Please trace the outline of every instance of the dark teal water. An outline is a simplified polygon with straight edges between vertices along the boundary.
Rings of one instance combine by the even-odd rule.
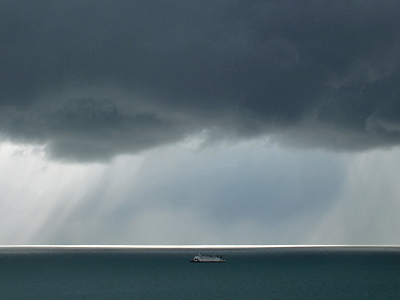
[[[400,248],[353,248],[345,247],[311,248],[218,249],[189,249],[77,248],[0,248],[0,299],[168,299],[325,299],[400,299]],[[211,264],[197,264],[189,263],[189,259],[200,252],[202,254],[221,254],[227,259],[227,263]]]

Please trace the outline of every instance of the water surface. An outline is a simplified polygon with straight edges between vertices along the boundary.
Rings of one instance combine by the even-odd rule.
[[[400,248],[394,247],[285,247],[200,249],[192,248],[119,248],[103,247],[99,248],[79,247],[4,247],[0,249],[0,299],[203,299],[398,299],[400,292]],[[189,263],[189,259],[199,253],[206,255],[223,255],[227,263]]]

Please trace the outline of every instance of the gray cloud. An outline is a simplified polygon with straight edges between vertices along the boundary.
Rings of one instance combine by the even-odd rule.
[[[310,235],[336,204],[344,185],[347,172],[345,155],[327,154],[321,151],[296,151],[296,155],[276,147],[269,147],[266,151],[265,144],[258,141],[238,143],[226,147],[212,148],[199,152],[189,148],[189,142],[147,152],[140,162],[140,167],[135,166],[135,156],[119,157],[109,164],[98,165],[96,170],[80,165],[80,172],[88,172],[82,177],[90,183],[82,183],[73,172],[60,188],[48,189],[52,196],[48,198],[50,209],[43,217],[38,235],[30,237],[37,243],[76,244],[92,243],[103,244],[111,243],[146,244],[224,244],[274,244],[305,243]],[[49,170],[41,173],[40,183],[44,178],[49,182],[55,182],[59,180],[51,168],[58,163],[49,163]],[[22,194],[24,199],[13,205],[21,210],[21,202],[30,201],[30,195]],[[73,195],[66,190],[74,183]],[[32,213],[32,222],[38,217]],[[72,168],[73,163],[63,167]],[[58,201],[53,201],[57,194]],[[30,205],[37,210],[36,205]]]
[[[77,100],[69,101],[57,112],[47,117],[46,122],[46,127],[52,130],[51,134],[55,142],[50,150],[53,155],[65,157],[72,156],[80,157],[83,159],[89,159],[93,153],[106,156],[112,153],[138,151],[155,145],[159,143],[172,141],[181,134],[181,131],[176,125],[167,120],[163,120],[156,115],[147,113],[139,113],[126,115],[118,110],[116,106],[108,100],[79,99]]]
[[[243,137],[274,133],[281,139],[292,143],[347,150],[398,144],[400,140],[398,106],[399,91],[400,5],[397,1],[242,1],[195,2],[179,1],[70,1],[63,3],[44,1],[22,1],[3,1],[0,5],[0,130],[3,137],[14,140],[47,144],[50,154],[59,158],[88,160],[109,158],[120,153],[134,152],[176,141],[205,129],[218,131],[224,135]]]

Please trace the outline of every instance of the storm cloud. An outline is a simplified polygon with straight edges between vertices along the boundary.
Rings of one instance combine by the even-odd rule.
[[[86,160],[103,160],[122,153],[132,153],[182,140],[188,136],[204,132],[216,137],[243,138],[268,134],[287,144],[345,150],[355,150],[394,145],[400,143],[400,70],[399,66],[400,40],[400,4],[396,1],[204,1],[105,1],[5,1],[0,3],[0,130],[2,139],[46,145],[49,154],[56,158]]]

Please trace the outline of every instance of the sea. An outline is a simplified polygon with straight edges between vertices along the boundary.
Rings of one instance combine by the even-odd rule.
[[[300,299],[400,299],[400,247],[209,247],[5,247],[0,247],[0,299],[77,299],[81,300],[120,299],[193,299],[274,299],[279,300]],[[207,255],[222,255],[226,262],[222,263],[190,263],[189,260],[198,254]]]

